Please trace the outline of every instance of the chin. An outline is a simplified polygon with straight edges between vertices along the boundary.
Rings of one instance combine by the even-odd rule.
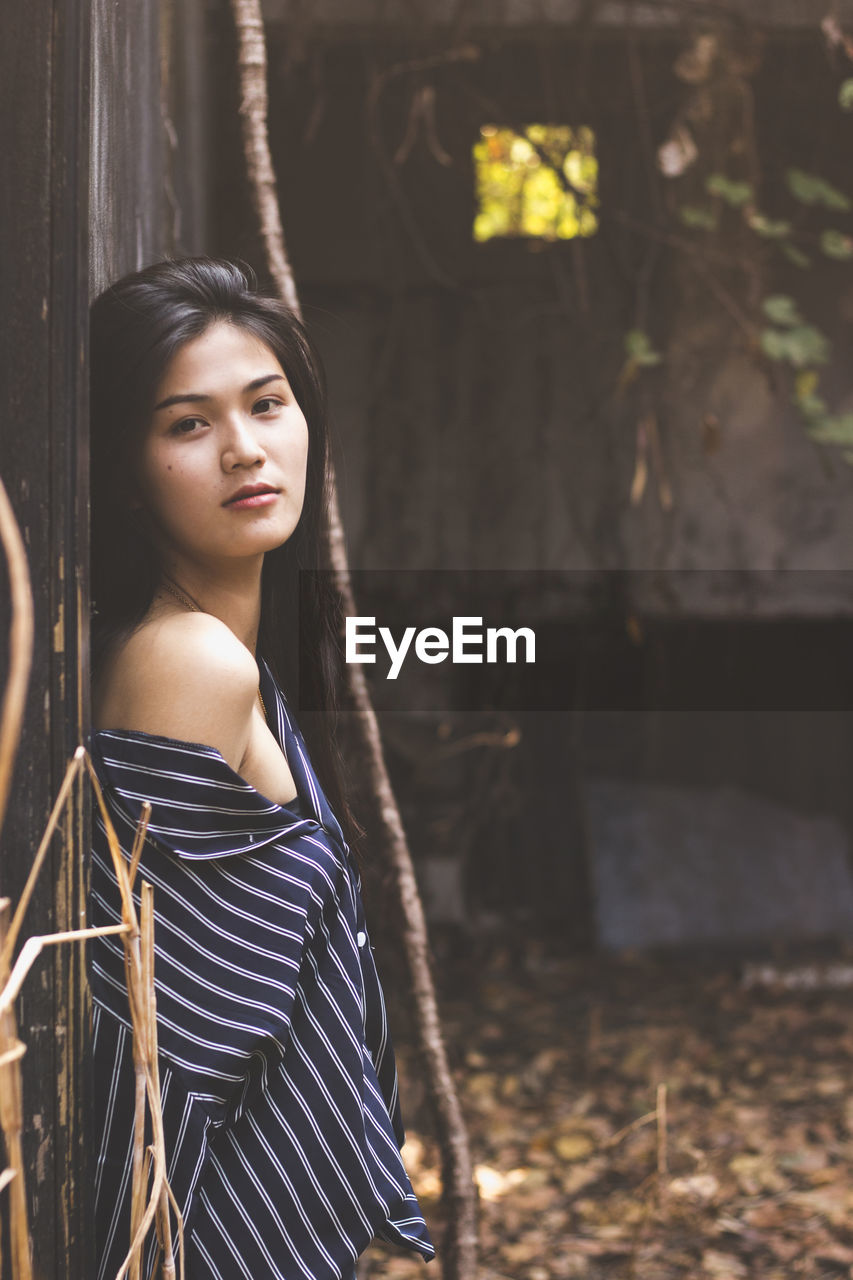
[[[258,530],[254,536],[235,539],[231,542],[228,551],[228,555],[247,556],[261,554],[272,551],[288,542],[295,531],[296,525],[292,524],[284,528],[280,527],[275,530]]]

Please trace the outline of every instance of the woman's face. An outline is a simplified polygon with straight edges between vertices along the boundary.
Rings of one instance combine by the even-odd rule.
[[[213,323],[204,333],[182,345],[167,367],[154,399],[156,406],[139,457],[131,505],[141,508],[155,542],[172,572],[187,562],[212,568],[216,563],[256,557],[284,543],[292,535],[301,514],[305,489],[308,442],[307,423],[278,360],[267,345],[249,331],[225,321]]]

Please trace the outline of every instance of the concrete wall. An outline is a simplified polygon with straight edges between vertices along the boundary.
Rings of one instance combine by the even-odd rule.
[[[687,92],[672,70],[684,38],[663,34],[636,47],[625,30],[590,38],[536,40],[495,27],[476,61],[419,66],[417,34],[376,26],[367,37],[335,40],[294,7],[270,33],[273,138],[285,226],[308,320],[327,361],[344,515],[353,566],[366,569],[592,569],[622,577],[624,613],[672,612],[688,631],[710,612],[746,622],[764,610],[783,618],[852,613],[853,471],[838,453],[812,444],[778,379],[734,321],[730,307],[754,308],[752,266],[766,288],[793,294],[836,344],[825,384],[837,408],[846,409],[853,390],[848,363],[850,296],[844,269],[820,259],[806,276],[771,257],[752,263],[737,236],[708,241],[708,260],[683,258],[667,240],[678,236],[665,210],[686,195],[653,189],[654,148],[667,137]],[[851,742],[845,709],[798,710],[631,714],[522,716],[523,742],[488,767],[473,752],[433,778],[414,777],[410,760],[420,734],[439,752],[438,715],[405,724],[405,707],[389,720],[392,770],[437,916],[456,922],[533,920],[574,941],[662,941],[668,891],[680,901],[679,940],[695,937],[708,884],[716,895],[703,936],[719,940],[847,929],[835,901],[849,900]],[[602,232],[584,244],[473,243],[472,142],[488,119],[581,121],[595,128],[601,165]],[[763,165],[761,192],[769,210],[781,205],[785,164],[813,165],[847,190],[851,120],[839,112],[821,33],[816,26],[742,54]],[[223,187],[213,232],[218,250],[259,259],[242,198]],[[435,134],[452,163],[441,165],[423,130],[406,158],[396,160],[417,90],[426,81],[435,89]],[[624,334],[637,323],[646,327],[667,361],[623,389]],[[653,409],[659,426],[661,472],[653,464],[642,500],[631,503],[639,420]],[[738,163],[739,121],[726,114],[722,135],[708,141],[709,163]],[[751,859],[736,912],[724,910],[728,862],[720,849]],[[792,869],[806,861],[816,889],[812,914],[797,913]],[[715,253],[741,257],[748,269],[721,270],[725,299],[701,278]],[[225,61],[221,146],[239,156]],[[678,868],[689,853],[695,913],[686,912]],[[618,889],[642,882],[646,896],[625,928],[632,904]],[[621,812],[631,851],[613,824]],[[673,595],[668,570],[685,570]],[[484,727],[461,717],[458,733]],[[615,797],[609,825],[601,797]],[[673,496],[662,502],[662,474]]]

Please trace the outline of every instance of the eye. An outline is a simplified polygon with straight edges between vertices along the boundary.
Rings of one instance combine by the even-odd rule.
[[[278,408],[283,407],[283,401],[276,397],[270,396],[266,396],[255,402],[252,410],[257,413],[264,414]]]
[[[192,434],[197,427],[205,425],[203,419],[196,417],[188,417],[173,423],[169,429],[169,434],[176,436],[180,436]]]

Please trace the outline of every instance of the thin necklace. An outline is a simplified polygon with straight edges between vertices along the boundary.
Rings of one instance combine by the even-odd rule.
[[[192,596],[182,590],[167,575],[162,574],[162,585],[170,594],[191,611],[198,612],[203,612],[201,607]],[[268,717],[260,689],[258,687],[257,695],[265,721]]]

